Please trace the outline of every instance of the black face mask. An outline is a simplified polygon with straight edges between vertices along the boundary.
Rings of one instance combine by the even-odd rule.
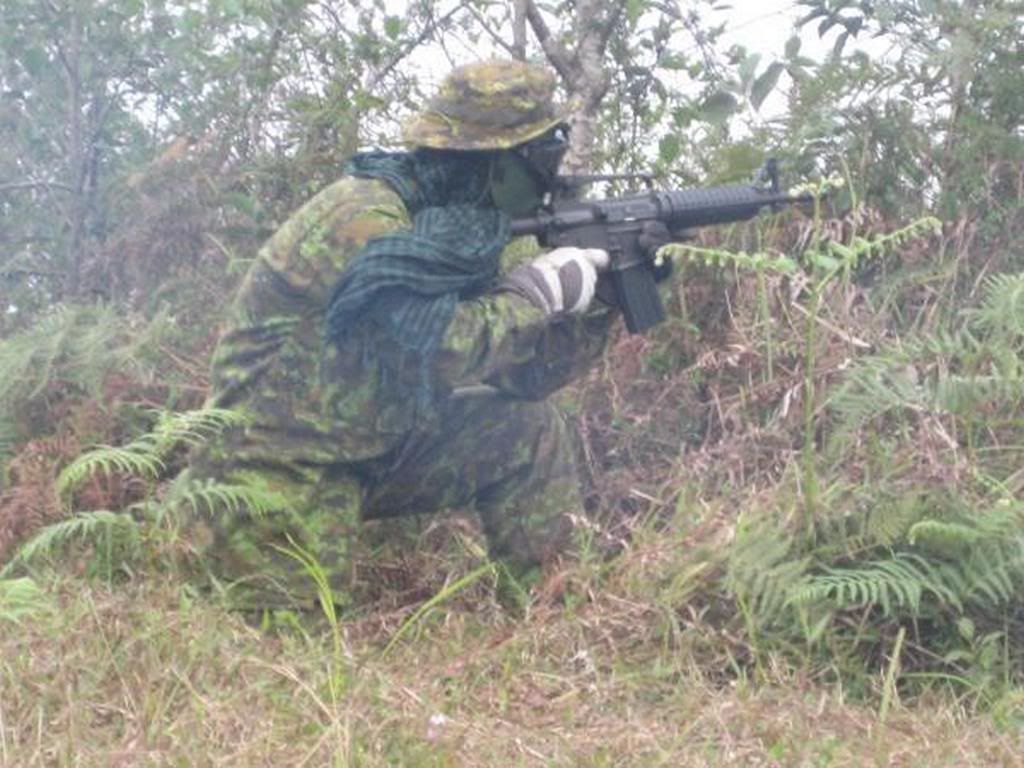
[[[492,167],[491,196],[495,205],[510,216],[519,216],[531,213],[544,202],[547,195],[552,192],[559,165],[569,146],[567,126],[558,126],[543,136],[498,154]]]
[[[550,189],[561,162],[569,147],[569,129],[567,125],[559,125],[552,129],[542,136],[527,142],[513,150],[525,160],[529,168],[538,176],[538,180]]]

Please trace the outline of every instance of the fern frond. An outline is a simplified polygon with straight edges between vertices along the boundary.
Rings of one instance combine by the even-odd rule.
[[[933,217],[923,217],[902,228],[868,238],[855,237],[848,243],[826,241],[818,249],[806,251],[803,256],[805,263],[831,274],[857,267],[864,259],[881,257],[912,241],[941,232],[941,223]]]
[[[962,603],[959,593],[949,586],[942,570],[923,558],[909,553],[899,553],[890,559],[873,561],[856,568],[838,568],[824,567],[821,573],[810,576],[789,594],[788,602],[795,604],[807,604],[827,600],[840,609],[876,606],[887,616],[894,615],[894,608],[907,609],[914,615],[920,614],[922,596],[930,592],[941,602],[961,609]]]
[[[17,578],[15,579],[0,579],[0,623],[7,622],[18,624],[25,619],[46,611],[51,608],[50,602],[45,594],[31,578]]]
[[[829,405],[840,419],[839,433],[844,434],[852,432],[890,412],[915,411],[928,410],[930,398],[926,390],[920,385],[916,369],[903,351],[897,348],[890,348],[880,354],[864,358],[851,368],[844,382],[829,399]]]
[[[139,367],[138,357],[128,340],[133,336],[132,330],[115,309],[101,306],[60,306],[48,315],[39,319],[31,329],[4,340],[0,345],[0,406],[9,407],[18,402],[35,398],[43,391],[49,382],[57,378],[77,383],[88,391],[95,393],[103,379],[111,369],[128,370]]]
[[[1024,394],[1024,380],[1000,374],[990,375],[969,375],[946,374],[937,380],[933,386],[931,398],[934,412],[955,415],[966,415],[978,410],[984,405],[1001,406],[1010,411],[1016,407]]]
[[[971,324],[983,332],[1019,339],[1024,336],[1024,273],[1003,273],[987,276],[983,287],[984,293],[979,307],[968,312],[967,316]]]
[[[740,600],[762,621],[776,618],[786,602],[790,589],[802,580],[809,561],[804,557],[793,557],[791,542],[785,534],[762,526],[739,534],[730,553],[726,581],[727,588]]]
[[[904,339],[856,362],[847,373],[845,381],[830,397],[829,406],[839,418],[838,436],[847,435],[884,416],[915,413],[973,419],[983,407],[1006,413],[1015,412],[1024,397],[1024,358],[1004,343],[990,338],[978,338],[966,327],[954,333],[942,332]]]
[[[109,475],[116,473],[152,480],[156,480],[165,468],[165,459],[174,448],[182,444],[195,447],[231,426],[245,424],[246,418],[241,414],[223,409],[208,408],[178,413],[158,412],[156,427],[123,447],[100,446],[82,454],[64,468],[57,480],[58,491],[65,496],[76,489],[83,482],[96,474]]]
[[[89,478],[96,474],[111,475],[115,472],[144,478],[150,480],[156,479],[164,468],[164,464],[151,439],[140,439],[124,447],[110,446],[101,446],[80,455],[63,469],[57,479],[57,489],[62,496],[66,496]]]
[[[864,531],[867,540],[872,544],[890,547],[903,540],[916,522],[920,520],[924,512],[920,500],[906,493],[891,503],[879,505],[868,514]]]
[[[162,412],[151,434],[156,447],[162,452],[180,444],[185,444],[193,447],[204,442],[230,427],[243,425],[247,419],[243,414],[232,410],[213,408],[206,408],[178,413]]]
[[[966,601],[983,608],[994,608],[1011,602],[1019,593],[1020,585],[1024,580],[1024,536],[1018,533],[1012,540],[995,543],[990,543],[977,549],[961,567],[965,582]]]
[[[664,251],[673,258],[719,268],[728,267],[756,273],[771,273],[785,275],[793,275],[798,269],[798,265],[787,256],[762,252],[749,253],[744,251],[730,251],[714,248],[708,248],[684,243],[666,245]]]
[[[966,550],[984,538],[985,534],[976,527],[962,523],[934,520],[929,520],[918,521],[910,528],[907,534],[908,542],[912,545],[919,545],[941,552],[953,553]]]
[[[284,494],[253,484],[230,484],[208,480],[203,481],[194,481],[178,486],[165,502],[165,510],[181,506],[190,508],[194,515],[223,513],[234,514],[244,513],[256,517],[261,517],[272,513],[290,509],[289,501]]]
[[[116,529],[126,533],[130,536],[136,535],[138,531],[138,524],[131,516],[104,510],[98,510],[80,514],[68,519],[44,527],[20,547],[13,559],[0,570],[0,579],[11,573],[16,565],[28,563],[38,557],[54,553],[74,540],[98,540],[99,536],[108,534]]]

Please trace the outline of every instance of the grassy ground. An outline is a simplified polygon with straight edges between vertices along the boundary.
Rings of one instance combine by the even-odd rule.
[[[478,546],[462,546],[473,533],[457,525],[428,526],[414,551],[376,559],[358,608],[333,630],[322,616],[278,617],[264,627],[228,611],[171,575],[134,564],[135,574],[111,587],[73,574],[75,559],[38,577],[44,594],[28,598],[37,611],[11,623],[0,591],[0,765],[5,766],[904,766],[1015,766],[1024,764],[1024,692],[1020,687],[1021,615],[999,604],[1001,622],[954,623],[968,612],[881,611],[867,600],[838,607],[822,641],[779,612],[793,568],[813,551],[824,565],[852,565],[881,556],[872,547],[843,558],[842,543],[888,515],[908,526],[923,515],[890,499],[930,499],[937,487],[974,509],[959,447],[936,420],[908,421],[900,440],[864,439],[839,458],[820,456],[820,484],[809,485],[802,447],[824,405],[807,411],[800,400],[817,380],[819,399],[852,355],[846,335],[823,334],[814,377],[802,372],[804,343],[798,316],[790,329],[749,319],[697,340],[681,327],[624,339],[566,405],[581,427],[591,506],[626,531],[627,551],[609,564],[580,563],[550,581],[522,615],[501,608],[486,577],[416,617],[429,600],[480,566]],[[70,443],[40,463],[41,447],[25,450],[16,467],[42,466],[35,483],[18,473],[18,497],[4,508],[10,521],[38,508],[34,523],[48,522],[55,474],[81,447]],[[804,530],[807,493],[817,498],[819,545],[777,555],[755,526],[740,543],[739,524],[768,520],[785,542]],[[884,339],[882,320],[872,337],[855,285],[835,300],[852,314],[828,314],[828,329],[856,328],[859,338]],[[759,280],[740,284],[733,307],[758,307]],[[107,492],[82,508],[120,508],[131,494]],[[713,316],[713,305],[687,294],[691,317]],[[758,338],[769,326],[777,337],[769,344]],[[614,525],[603,533],[616,540],[623,531]]]
[[[337,637],[320,621],[258,629],[202,598],[192,597],[175,579],[149,579],[115,589],[56,576],[46,589],[47,607],[19,625],[0,623],[0,762],[5,766],[285,765],[436,766],[967,766],[1020,765],[1024,735],[991,715],[969,716],[949,697],[899,703],[882,717],[877,696],[850,701],[840,686],[813,679],[777,660],[767,659],[753,675],[709,673],[707,647],[728,648],[728,638],[706,635],[697,616],[682,625],[683,640],[667,637],[656,605],[639,602],[614,580],[588,599],[584,584],[576,600],[536,601],[520,619],[497,607],[486,584],[429,614],[388,651],[384,648],[409,611],[370,609],[344,622]]]

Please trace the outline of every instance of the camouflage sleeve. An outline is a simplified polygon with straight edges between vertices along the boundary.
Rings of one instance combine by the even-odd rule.
[[[524,298],[512,293],[495,293],[460,303],[446,336],[444,346],[438,357],[441,377],[452,388],[482,384],[492,386],[513,397],[540,400],[582,374],[602,354],[615,314],[607,309],[596,309],[584,315],[567,315],[550,318]]]

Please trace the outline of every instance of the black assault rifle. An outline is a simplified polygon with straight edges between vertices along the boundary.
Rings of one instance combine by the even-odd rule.
[[[660,222],[672,232],[711,225],[745,221],[753,218],[766,208],[776,210],[785,205],[810,202],[811,196],[793,196],[780,191],[777,164],[770,159],[758,176],[763,181],[706,188],[659,191],[601,200],[555,200],[535,215],[513,220],[511,226],[512,236],[534,235],[545,249],[567,246],[604,249],[610,254],[611,267],[600,279],[609,282],[600,291],[603,296],[610,293],[612,301],[621,308],[629,333],[639,333],[664,320],[664,310],[657,291],[654,255],[639,242],[652,222]],[[578,187],[582,183],[623,177],[562,177],[562,190]]]

